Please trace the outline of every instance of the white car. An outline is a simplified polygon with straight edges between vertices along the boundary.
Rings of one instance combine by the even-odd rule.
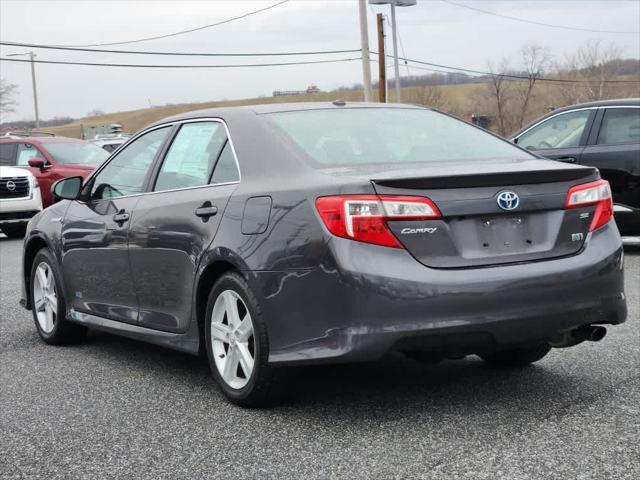
[[[19,238],[24,236],[27,224],[31,218],[42,210],[42,202],[40,190],[36,178],[30,171],[19,168],[0,166],[0,229],[8,238]]]

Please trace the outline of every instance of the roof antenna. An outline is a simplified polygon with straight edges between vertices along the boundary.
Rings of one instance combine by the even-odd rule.
[[[337,99],[332,102],[333,105],[338,106],[344,106],[346,105],[346,101],[345,100]]]

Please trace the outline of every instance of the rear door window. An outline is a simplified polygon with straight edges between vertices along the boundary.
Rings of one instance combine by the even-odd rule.
[[[531,150],[538,150],[568,148],[573,148],[579,146],[581,138],[588,123],[591,114],[591,110],[581,110],[564,113],[550,118],[535,126],[517,138],[517,144],[522,147]]]
[[[219,159],[225,160],[226,155],[222,155],[227,143],[226,129],[222,123],[213,121],[189,123],[182,125],[166,155],[156,181],[154,191],[159,191],[186,188],[208,184],[211,174]]]
[[[610,108],[605,111],[598,137],[597,144],[604,145],[640,144],[640,108]]]

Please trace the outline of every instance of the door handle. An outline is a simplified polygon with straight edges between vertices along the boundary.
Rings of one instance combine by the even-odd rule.
[[[562,162],[569,163],[576,163],[577,161],[578,160],[574,157],[568,156],[564,157],[558,157],[557,160]]]
[[[130,218],[129,214],[124,211],[125,210],[121,210],[113,216],[113,220],[120,225],[125,222]]]
[[[196,208],[195,215],[202,218],[208,218],[217,214],[218,209],[209,202],[205,202],[201,207]]]

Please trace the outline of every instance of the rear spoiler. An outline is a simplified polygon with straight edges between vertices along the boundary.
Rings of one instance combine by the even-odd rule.
[[[426,189],[465,188],[531,184],[574,181],[582,180],[587,181],[600,179],[598,169],[591,167],[532,171],[497,172],[479,173],[447,176],[419,177],[383,179],[372,179],[374,183],[382,186],[398,188],[419,189]]]

